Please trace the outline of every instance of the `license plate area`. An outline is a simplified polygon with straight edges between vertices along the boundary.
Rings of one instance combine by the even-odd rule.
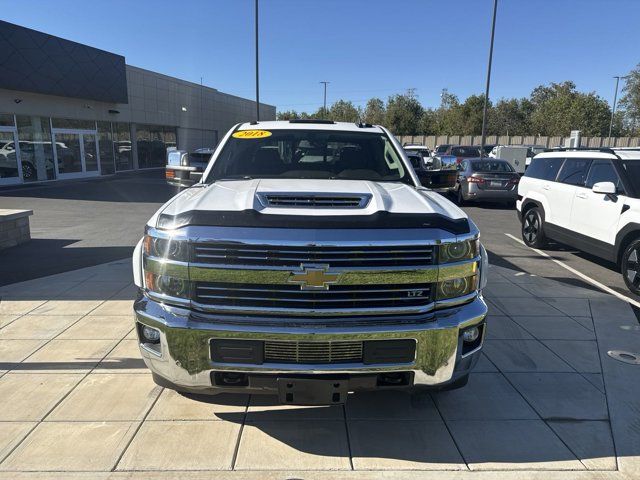
[[[303,378],[283,377],[277,379],[278,394],[280,403],[284,404],[303,405],[320,405],[341,404],[345,403],[349,389],[349,382],[347,377],[341,376],[333,376],[329,378],[325,377],[321,378]]]
[[[491,181],[490,184],[491,187],[500,187],[500,189],[503,185],[503,182],[501,181]]]

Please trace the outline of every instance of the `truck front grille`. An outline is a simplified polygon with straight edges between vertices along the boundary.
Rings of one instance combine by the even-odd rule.
[[[419,307],[428,305],[432,302],[431,284],[390,285],[331,285],[329,290],[302,290],[299,285],[277,284],[240,284],[196,282],[194,300],[199,304],[250,310],[269,314],[269,309],[287,309],[291,315],[327,311],[332,311],[348,313],[349,309],[378,309]]]
[[[358,363],[362,362],[363,350],[363,343],[359,341],[335,341],[315,342],[293,341],[264,341],[264,360],[268,363],[324,364],[349,363]]]
[[[351,247],[321,246],[279,246],[226,243],[205,244],[197,243],[193,245],[192,261],[197,263],[219,265],[238,265],[272,267],[298,267],[304,263],[328,264],[334,267],[370,267],[403,266],[420,267],[433,264],[434,247],[426,245],[400,246],[373,246]]]

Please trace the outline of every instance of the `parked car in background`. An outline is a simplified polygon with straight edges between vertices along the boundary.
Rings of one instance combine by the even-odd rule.
[[[165,171],[165,177],[168,184],[181,188],[188,187],[196,181],[200,179],[210,160],[214,151],[214,148],[201,148],[190,152],[175,149],[167,151],[167,163]]]
[[[488,157],[504,160],[509,162],[516,172],[522,175],[526,169],[526,161],[528,152],[528,148],[523,146],[509,145],[497,145],[491,151]]]
[[[640,295],[640,149],[568,149],[564,148],[537,154],[521,180],[518,190],[517,210],[522,227],[522,239],[529,247],[544,248],[549,239],[568,245],[615,263],[622,273],[626,285],[635,295]]]
[[[405,144],[403,147],[404,150],[408,152],[414,152],[420,154],[424,158],[431,158],[432,152],[430,148],[420,144]]]
[[[432,157],[424,154],[424,150],[413,148],[404,147],[405,152],[419,179],[423,186],[442,193],[447,193],[455,186],[457,175],[455,157],[445,157],[444,165],[441,157]]]
[[[442,144],[440,145],[436,145],[436,147],[432,150],[431,155],[434,156],[443,155],[447,155],[449,150],[453,145],[451,144]]]
[[[471,158],[480,157],[480,146],[465,146],[457,145],[451,147],[448,153],[451,155],[456,157],[456,161],[459,165],[464,158]]]
[[[504,160],[489,158],[471,158],[462,160],[458,168],[457,182],[454,192],[458,205],[462,205],[468,201],[478,202],[482,201],[495,202],[502,202],[513,205],[517,199],[517,188],[520,176],[513,168],[510,163]]]
[[[484,155],[482,156],[489,156],[489,155],[496,146],[495,144],[485,144],[483,152],[484,152]],[[479,146],[477,147],[481,148],[483,147]]]
[[[545,151],[547,147],[540,145],[524,145],[522,146],[527,147],[527,154],[525,170],[527,169],[530,164],[534,156]]]

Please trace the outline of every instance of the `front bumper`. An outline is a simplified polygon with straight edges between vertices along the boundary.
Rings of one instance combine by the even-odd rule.
[[[343,323],[339,326],[318,327],[310,324],[286,326],[259,325],[240,322],[233,324],[225,323],[224,317],[202,316],[187,309],[169,306],[154,301],[141,293],[133,306],[138,327],[145,325],[160,329],[160,344],[157,352],[140,343],[140,350],[144,360],[157,382],[178,390],[199,393],[238,392],[275,393],[275,380],[279,377],[307,376],[317,378],[324,376],[338,375],[351,380],[350,390],[379,388],[378,375],[398,372],[410,380],[401,386],[434,387],[444,386],[468,374],[477,361],[486,329],[484,325],[487,307],[480,294],[469,303],[433,312],[419,322],[411,323],[398,322],[369,325]],[[218,363],[213,361],[210,352],[211,339],[275,340],[280,341],[358,341],[404,339],[414,339],[416,343],[415,359],[409,363],[375,364],[352,363],[344,364],[280,364],[276,363],[250,364]],[[221,386],[215,380],[217,374],[225,374],[235,372],[241,373],[249,380],[241,387]],[[480,341],[471,348],[463,344],[461,331],[472,326],[482,326]]]

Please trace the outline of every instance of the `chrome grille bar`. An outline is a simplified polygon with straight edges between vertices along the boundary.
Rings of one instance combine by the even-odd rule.
[[[289,246],[282,248],[272,246],[240,245],[231,243],[221,244],[201,244],[197,243],[193,245],[192,261],[196,263],[259,266],[272,266],[297,267],[302,263],[326,263],[336,267],[369,267],[402,266],[420,267],[433,264],[434,247],[421,245],[414,246],[372,247],[297,247]]]
[[[322,364],[362,362],[363,342],[357,341],[302,342],[290,341],[265,341],[264,346],[264,350],[265,362],[276,363],[291,363]]]

